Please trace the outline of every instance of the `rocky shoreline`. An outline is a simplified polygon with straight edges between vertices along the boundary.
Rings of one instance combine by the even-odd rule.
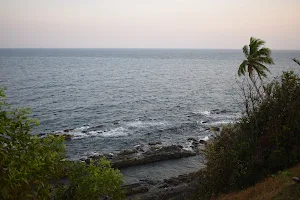
[[[198,172],[194,172],[196,173],[185,174],[174,177],[157,182],[154,182],[146,180],[142,180],[138,183],[131,184],[123,186],[126,197],[127,200],[141,199],[146,200],[160,200],[164,199],[181,200],[187,198],[192,194],[195,189],[198,182]]]
[[[191,143],[190,149],[186,149],[180,145],[174,145],[164,146],[159,142],[151,142],[146,146],[137,145],[132,149],[126,149],[121,151],[117,154],[113,154],[93,155],[86,159],[81,159],[89,164],[90,160],[98,160],[102,158],[105,158],[109,160],[114,168],[121,168],[130,167],[138,165],[142,165],[156,162],[160,161],[173,159],[177,159],[185,157],[195,156],[205,149],[206,141],[202,140],[198,141],[192,137],[188,139]]]
[[[164,146],[159,142],[152,142],[147,145],[149,146],[142,146],[138,145],[131,149],[123,150],[117,154],[107,154],[94,156],[90,156],[89,158],[83,160],[88,164],[92,158],[92,160],[97,160],[101,158],[105,158],[110,160],[113,167],[121,169],[122,168],[132,167],[138,165],[143,165],[160,161],[174,159],[178,159],[186,157],[195,156],[201,154],[205,149],[207,141],[202,140],[198,141],[192,137],[187,140],[191,143],[190,149],[186,149],[179,145],[174,145]],[[197,177],[197,172],[186,174],[184,174],[159,181],[155,181],[148,179],[143,179],[131,184],[125,184],[123,187],[127,200],[139,199],[152,200],[170,199],[177,200],[184,199],[191,195],[195,187],[198,182]]]
[[[183,146],[174,144],[165,146],[160,141],[149,142],[148,145],[137,145],[130,149],[125,149],[116,154],[111,153],[107,154],[92,155],[87,158],[80,159],[88,164],[89,164],[91,160],[98,160],[102,158],[105,158],[109,160],[114,168],[122,169],[140,165],[144,165],[172,159],[179,159],[198,155],[204,152],[209,141],[202,140],[198,140],[194,138],[188,138],[187,140],[190,144],[189,148],[184,148]],[[158,180],[143,179],[133,183],[123,185],[124,192],[127,200],[140,199],[150,200],[167,199],[178,200],[187,198],[192,194],[195,187],[199,182],[197,174],[201,171],[200,166],[198,172],[195,172],[181,175],[158,181]],[[70,140],[73,138],[68,134],[64,132],[63,136],[66,140]],[[220,128],[211,129],[212,132],[219,132]],[[61,134],[54,134],[57,136]]]

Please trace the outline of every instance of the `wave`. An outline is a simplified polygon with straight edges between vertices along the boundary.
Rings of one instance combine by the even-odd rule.
[[[211,111],[194,111],[191,113],[196,114],[200,114],[205,116],[209,116],[211,113]]]
[[[129,134],[128,130],[127,129],[123,127],[119,127],[108,130],[88,130],[91,129],[90,126],[83,126],[74,129],[67,132],[63,131],[58,131],[55,133],[60,133],[64,132],[64,133],[72,135],[72,139],[80,139],[90,137],[117,137],[128,136]]]
[[[153,121],[155,122],[147,121],[146,122],[140,121],[132,121],[134,122],[130,122],[126,124],[128,127],[141,128],[149,127],[164,126],[166,125],[166,122],[161,121],[159,122]]]
[[[121,137],[128,136],[129,134],[128,130],[122,127],[120,127],[107,131],[103,131],[102,133],[98,134],[103,137]]]

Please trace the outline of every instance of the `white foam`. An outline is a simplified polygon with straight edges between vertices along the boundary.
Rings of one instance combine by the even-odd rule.
[[[128,129],[126,129],[122,127],[120,127],[107,131],[105,131],[99,134],[100,136],[105,137],[117,137],[128,136],[129,134],[127,130]]]
[[[207,141],[210,139],[209,136],[205,136],[202,140]]]
[[[220,120],[222,121],[218,121],[210,123],[212,125],[217,125],[230,124],[235,123],[235,121],[233,120]]]
[[[83,131],[88,129],[89,128],[91,127],[89,126],[81,126],[83,127],[76,128],[72,131]]]
[[[130,122],[126,125],[129,127],[141,128],[146,127],[161,126],[163,126],[167,123],[163,122],[156,122],[148,121],[144,122],[140,121],[133,121],[135,122]]]
[[[191,113],[197,114],[206,115],[207,116],[211,114],[211,112],[209,111],[195,111]]]

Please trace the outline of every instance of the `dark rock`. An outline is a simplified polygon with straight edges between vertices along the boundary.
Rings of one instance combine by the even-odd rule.
[[[206,144],[208,142],[206,141],[201,139],[200,141],[199,139],[199,143],[202,144]]]
[[[292,180],[297,183],[300,183],[300,178],[298,177],[293,177]]]
[[[66,129],[62,131],[65,132],[69,132],[75,129]]]
[[[137,153],[137,150],[135,149],[124,149],[126,150],[122,150],[119,154],[120,155],[128,155],[132,154]]]
[[[220,128],[218,127],[211,127],[210,130],[213,131],[218,131],[216,132],[220,131]]]
[[[87,133],[87,131],[85,130],[83,130],[82,133]]]
[[[156,185],[160,182],[158,181],[157,181],[149,179],[142,179],[139,181],[146,183],[150,185]]]
[[[208,123],[208,121],[201,121],[202,124]]]
[[[135,145],[134,147],[136,151],[140,151],[144,152],[144,150],[142,146],[143,145]]]
[[[154,142],[149,142],[148,145],[161,145],[162,143],[158,141]]]
[[[56,137],[57,137],[61,136],[67,141],[71,140],[73,136],[70,134],[54,133],[56,134],[52,134]]]
[[[149,188],[139,183],[136,183],[132,184],[123,186],[123,190],[124,190],[126,196],[130,196],[135,194],[144,193],[148,192],[149,190]]]
[[[185,157],[194,156],[197,154],[193,151],[190,151],[182,149],[182,147],[178,145],[170,145],[172,146],[156,147],[155,149],[151,149],[139,155],[132,153],[134,154],[125,154],[127,155],[118,154],[116,157],[115,155],[111,161],[111,162],[113,166],[119,168],[132,166],[155,162],[164,160],[175,159]]]
[[[186,140],[196,142],[198,141],[194,138],[189,138]]]

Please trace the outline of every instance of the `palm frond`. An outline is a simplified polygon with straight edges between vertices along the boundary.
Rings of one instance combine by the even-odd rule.
[[[243,52],[246,58],[247,57],[249,56],[249,49],[247,45],[246,44],[243,48]]]
[[[270,57],[260,57],[255,60],[261,63],[270,64],[274,64],[274,62],[272,58]]]
[[[291,59],[298,64],[299,65],[300,65],[300,61],[295,58]]]
[[[266,71],[270,73],[271,73],[269,69],[264,65],[259,62],[254,62],[253,64],[256,70],[260,71],[264,71],[262,72]]]
[[[266,73],[265,72],[262,68],[257,65],[253,65],[254,71],[256,71],[257,74],[260,79],[262,79],[262,77],[267,77]]]
[[[271,50],[268,48],[264,48],[266,47],[262,48],[256,53],[260,56],[267,56],[267,57],[271,55]]]
[[[247,60],[244,60],[239,67],[238,72],[238,76],[245,75],[247,63]]]
[[[258,51],[259,47],[265,44],[265,41],[258,39],[257,39],[253,37],[251,37],[250,40],[250,46],[249,44],[250,48],[250,55],[252,55],[256,53]]]

